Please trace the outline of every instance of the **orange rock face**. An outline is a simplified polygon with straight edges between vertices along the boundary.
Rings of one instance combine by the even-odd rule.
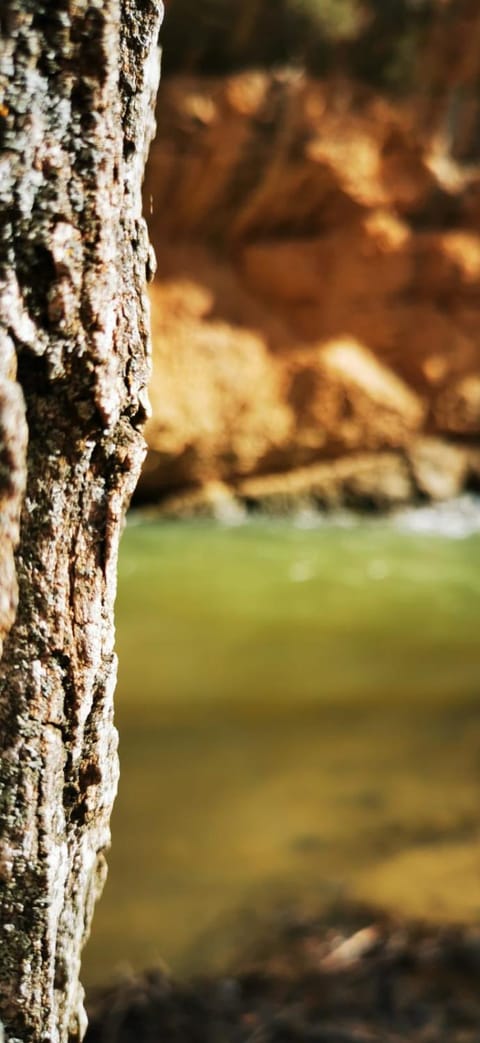
[[[177,80],[164,83],[160,100],[159,129],[144,190],[160,272],[152,289],[154,368],[151,390],[153,415],[147,427],[149,450],[139,496],[158,499],[220,482],[235,490],[273,475],[291,490],[294,470],[340,465],[342,460],[359,461],[359,489],[378,453],[378,474],[392,465],[399,498],[451,495],[469,483],[474,470],[467,463],[480,436],[480,220],[472,201],[480,196],[480,174],[441,162],[416,131],[414,103],[397,108],[367,92],[344,88],[343,96],[298,74],[249,73],[222,80]],[[448,440],[456,442],[449,456]]]

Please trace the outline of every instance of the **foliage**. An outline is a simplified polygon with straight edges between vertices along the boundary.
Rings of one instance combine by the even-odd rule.
[[[167,0],[167,13],[163,35],[165,72],[180,71],[220,73],[251,65],[272,66],[290,63],[305,65],[314,74],[324,74],[341,64],[366,81],[389,88],[408,89],[418,65],[418,54],[423,32],[439,9],[440,0],[245,0],[240,4],[235,0]]]
[[[303,12],[318,32],[331,42],[356,40],[368,16],[366,5],[361,3],[357,0],[296,0],[298,9]]]

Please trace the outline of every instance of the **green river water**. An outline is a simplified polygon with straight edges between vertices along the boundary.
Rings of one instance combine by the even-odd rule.
[[[110,980],[118,966],[144,967],[162,958],[177,975],[219,969],[282,908],[317,911],[334,902],[360,899],[404,913],[438,919],[480,919],[480,639],[480,534],[452,538],[428,527],[420,533],[381,522],[307,526],[260,521],[227,528],[214,524],[129,524],[122,542],[117,613],[120,666],[117,705],[122,775],[114,817],[110,875],[85,958],[85,978],[89,983]]]

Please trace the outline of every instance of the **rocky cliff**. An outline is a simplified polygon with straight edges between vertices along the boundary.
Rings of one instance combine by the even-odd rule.
[[[152,291],[154,370],[151,391],[153,414],[147,428],[149,451],[137,499],[161,502],[164,512],[183,513],[221,508],[235,497],[248,506],[283,510],[300,503],[384,508],[421,498],[442,499],[480,484],[480,168],[453,163],[441,135],[429,138],[418,131],[424,117],[421,98],[397,104],[338,78],[322,84],[294,70],[281,73],[250,72],[219,79],[174,78],[166,81],[160,98],[159,129],[145,185],[145,202],[159,265]]]

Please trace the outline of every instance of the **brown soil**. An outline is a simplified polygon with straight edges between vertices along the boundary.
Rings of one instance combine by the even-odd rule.
[[[473,479],[468,454],[480,439],[480,170],[457,166],[446,154],[441,141],[419,136],[416,101],[395,106],[364,88],[318,83],[298,73],[271,74],[256,72],[218,80],[167,80],[161,95],[158,132],[144,192],[160,271],[152,290],[154,350],[153,416],[146,429],[150,450],[138,496],[157,501],[219,481],[237,489],[242,480],[290,474],[298,469],[364,453],[392,452],[406,461],[412,479],[409,497],[439,498],[459,491]],[[430,454],[431,481],[418,481],[412,457],[425,437],[436,439],[435,462]],[[466,451],[461,468],[454,453],[442,463],[442,445]]]
[[[362,912],[329,922],[288,924],[271,949],[255,960],[249,960],[241,971],[217,980],[202,979],[186,986],[173,982],[165,971],[155,970],[98,991],[90,1000],[90,1025],[85,1043],[222,1043],[378,1043],[477,1043],[480,1039],[480,931],[452,927],[436,928],[372,918]]]

